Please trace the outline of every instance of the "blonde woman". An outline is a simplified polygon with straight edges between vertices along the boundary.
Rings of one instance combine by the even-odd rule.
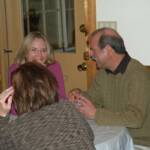
[[[54,58],[54,54],[50,45],[49,44],[47,39],[46,36],[39,32],[31,32],[25,37],[20,48],[17,52],[15,59],[14,64],[11,65],[9,69],[9,73],[8,77],[9,85],[10,87],[12,84],[12,73],[22,64],[29,62],[35,61],[40,63],[47,67],[47,68],[55,77],[58,83],[58,88],[57,90],[60,101],[66,98],[63,75],[61,67],[59,63]],[[12,111],[12,113],[16,113],[14,112]]]

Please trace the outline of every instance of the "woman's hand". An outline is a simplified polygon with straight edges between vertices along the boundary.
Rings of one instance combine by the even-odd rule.
[[[0,116],[5,117],[9,112],[11,108],[12,100],[13,95],[14,91],[13,87],[11,87],[7,89],[0,94]]]

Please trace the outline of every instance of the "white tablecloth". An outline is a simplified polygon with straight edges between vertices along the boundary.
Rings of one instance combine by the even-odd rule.
[[[95,143],[96,150],[134,150],[134,147],[132,139],[128,132],[128,131],[125,127],[121,127],[105,126],[100,126],[96,125],[96,123],[92,120],[88,120],[88,121],[90,125],[93,130],[95,137],[94,143]]]

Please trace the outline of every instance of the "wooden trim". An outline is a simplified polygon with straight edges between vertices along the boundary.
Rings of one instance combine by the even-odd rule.
[[[85,18],[85,26],[88,32],[89,35],[92,32],[96,29],[96,0],[84,0]],[[90,86],[96,73],[96,63],[94,61],[88,60],[87,62],[86,60],[87,68],[87,87],[91,87]]]
[[[5,78],[6,74],[5,69],[5,62],[6,62],[3,49],[6,48],[7,48],[7,36],[6,32],[7,33],[6,18],[6,13],[5,4],[5,0],[0,0],[0,90],[1,92],[3,88],[6,84]]]
[[[88,34],[95,30],[96,28],[96,1],[94,0],[84,0],[84,4],[85,14],[85,24],[87,31],[88,29]]]
[[[8,38],[9,36],[8,41],[8,47],[12,49],[15,54],[16,48],[17,50],[19,46],[23,39],[23,25],[21,5],[21,0],[9,1],[11,0],[5,0],[6,2],[6,8],[7,22],[7,26]]]
[[[1,21],[0,28],[0,65],[1,73],[2,85],[2,89],[4,89],[8,87],[7,82],[8,84],[7,78],[8,80],[8,62],[9,62],[10,65],[13,62],[16,50],[19,48],[23,38],[23,24],[21,12],[21,0],[0,0],[0,23]],[[10,53],[9,52],[9,57],[8,56],[6,53],[4,53],[3,49],[10,49],[14,52]]]

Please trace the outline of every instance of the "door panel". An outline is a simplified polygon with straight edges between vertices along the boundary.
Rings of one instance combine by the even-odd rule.
[[[8,86],[7,83],[8,67],[13,61],[15,53],[19,46],[21,42],[23,37],[22,32],[22,27],[21,13],[21,9],[20,0],[11,1],[9,0],[0,0],[0,23],[1,21],[0,28],[0,57],[1,63],[0,61],[1,76],[0,74],[2,81],[2,89],[8,88],[6,87]],[[6,52],[8,49],[13,51],[10,53],[8,53]],[[5,49],[6,51],[3,50]]]
[[[5,59],[3,55],[4,55],[3,52],[4,47],[8,46],[7,45],[7,41],[6,38],[7,40],[6,33],[6,27],[5,12],[5,5],[4,0],[0,0],[0,93],[2,90],[3,80],[3,76],[5,76],[5,74],[3,70],[5,68],[4,65],[5,65],[5,61],[4,61]]]
[[[55,53],[56,59],[61,63],[64,74],[65,83],[66,89],[66,91],[69,91],[70,89],[78,87],[84,90],[86,90],[90,85],[92,81],[96,71],[96,67],[95,62],[94,62],[90,60],[84,62],[87,64],[87,70],[85,71],[78,71],[77,67],[78,65],[83,63],[84,59],[83,58],[83,54],[86,50],[86,39],[88,35],[89,34],[94,30],[96,29],[96,19],[95,12],[96,14],[95,4],[95,0],[75,0],[75,24],[76,32],[75,30],[76,40],[76,53],[73,54],[69,53]],[[87,29],[87,34],[80,32],[80,25],[83,25],[81,24],[85,24],[85,28]]]
[[[9,60],[11,64],[12,63],[14,59],[14,56],[16,51],[19,47],[22,41],[23,37],[23,25],[22,21],[21,6],[21,1],[19,0],[12,1],[8,0],[4,0],[6,1],[6,15],[7,29],[7,33],[8,49],[12,50],[12,54],[11,52]]]
[[[87,85],[86,76],[86,72],[80,72],[77,70],[77,66],[83,61],[83,53],[85,50],[85,37],[84,33],[81,33],[79,29],[80,25],[85,23],[84,12],[84,1],[82,0],[74,0],[75,16],[75,42],[76,52],[74,53],[55,53],[56,58],[61,64],[63,70],[65,83],[66,91],[67,91],[73,88],[79,87],[83,89],[86,89]]]

